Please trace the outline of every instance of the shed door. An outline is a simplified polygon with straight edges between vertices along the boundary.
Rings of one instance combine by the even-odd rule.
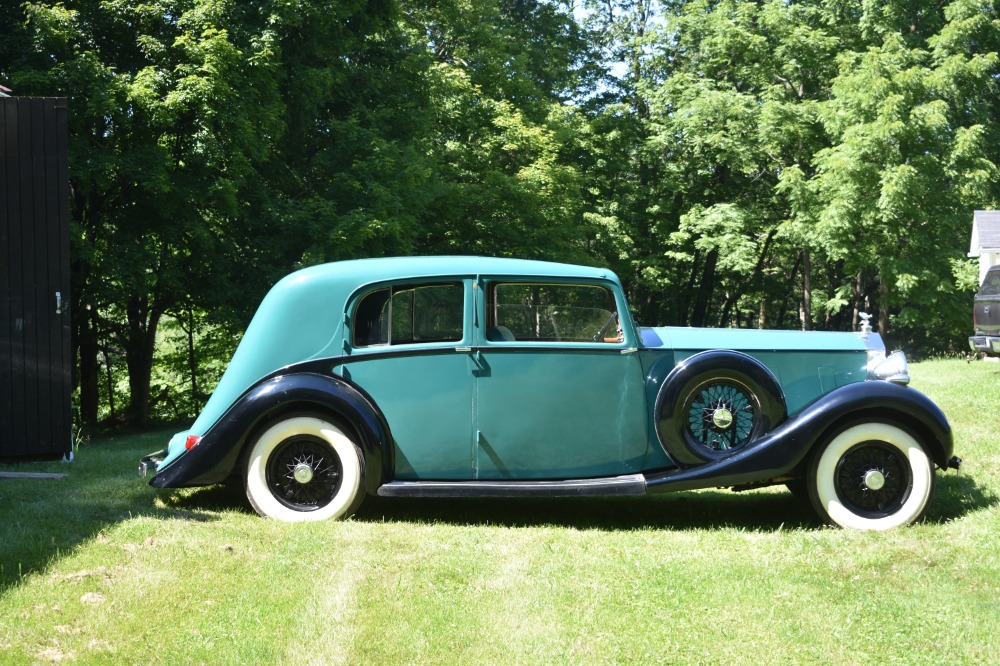
[[[71,394],[70,349],[67,124],[66,100],[53,98],[0,98],[0,299],[0,458],[59,455],[71,451]]]

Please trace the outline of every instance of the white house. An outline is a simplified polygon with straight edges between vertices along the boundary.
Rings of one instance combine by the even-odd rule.
[[[981,284],[989,268],[996,265],[1000,265],[1000,210],[992,210],[988,211],[976,210],[974,216],[969,254],[970,258],[979,257],[979,280]]]

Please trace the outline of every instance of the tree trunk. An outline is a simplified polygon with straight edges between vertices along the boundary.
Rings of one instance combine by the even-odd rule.
[[[860,321],[859,314],[864,311],[861,310],[862,288],[862,272],[859,271],[853,285],[853,304],[851,326],[852,331],[858,331],[860,327]]]
[[[744,289],[736,287],[729,293],[725,302],[719,322],[720,326],[725,326],[732,316],[732,312],[740,298],[746,292],[746,288],[757,288],[759,284],[763,268],[773,239],[776,233],[776,229],[772,229],[768,234],[759,255],[752,273],[747,281],[743,283]],[[739,327],[739,318],[737,315],[737,327]]]
[[[188,309],[189,318],[187,334],[188,350],[188,360],[191,383],[192,397],[192,406],[195,413],[191,416],[196,416],[201,407],[201,403],[198,390],[197,375],[197,362],[195,346],[195,336],[196,322],[193,308]]]
[[[143,424],[148,420],[150,405],[151,376],[156,332],[162,312],[155,306],[149,306],[147,297],[132,297],[127,304],[127,338],[124,345],[129,379],[130,401],[125,420],[131,423]]]
[[[97,314],[89,305],[73,311],[76,319],[75,345],[79,363],[78,378],[80,391],[79,406],[79,417],[82,425],[92,428],[98,426],[99,400],[99,370],[98,357],[99,349],[97,333]]]
[[[715,284],[715,273],[718,257],[718,250],[712,250],[707,254],[704,269],[695,296],[695,302],[691,322],[693,327],[701,327],[706,325],[707,313]]]
[[[889,312],[889,305],[888,300],[889,288],[885,279],[880,274],[879,279],[878,325],[878,331],[884,341],[886,341],[889,328],[888,322]]]
[[[788,295],[794,293],[795,289],[795,277],[798,272],[799,266],[801,262],[801,252],[796,255],[795,263],[788,275],[788,283],[783,296],[779,313],[777,327],[784,328],[788,309]]]
[[[802,330],[807,331],[813,329],[811,315],[812,308],[811,287],[811,266],[809,250],[804,247],[801,252],[802,261],[803,283],[803,288],[802,307],[800,311],[800,317],[802,326]]]
[[[700,269],[701,262],[699,253],[696,249],[693,254],[691,267],[684,288],[675,291],[673,296],[676,306],[675,311],[678,316],[678,325],[690,324],[691,321],[690,316],[692,306],[691,295],[695,293],[695,287]]]

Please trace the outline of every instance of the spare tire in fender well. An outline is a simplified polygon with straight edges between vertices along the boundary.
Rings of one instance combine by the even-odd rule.
[[[785,399],[777,379],[761,362],[744,353],[728,350],[712,350],[695,354],[676,365],[667,376],[657,394],[654,409],[656,431],[661,447],[674,462],[681,466],[690,466],[724,458],[736,450],[752,444],[754,440],[783,422],[787,416]],[[701,417],[691,415],[703,413]]]

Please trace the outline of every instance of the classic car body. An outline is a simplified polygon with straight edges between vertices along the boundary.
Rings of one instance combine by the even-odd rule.
[[[822,519],[848,527],[880,529],[911,523],[922,515],[934,492],[935,468],[957,467],[948,420],[929,399],[907,386],[906,361],[899,353],[887,357],[878,334],[639,327],[633,323],[619,279],[608,270],[546,262],[472,257],[427,257],[346,261],[303,269],[279,281],[265,297],[214,393],[190,430],[174,435],[166,450],[143,458],[139,468],[157,488],[207,485],[241,477],[252,505],[260,514],[285,520],[310,520],[350,516],[366,495],[460,497],[631,495],[713,487],[747,488],[782,483],[807,492]]]

